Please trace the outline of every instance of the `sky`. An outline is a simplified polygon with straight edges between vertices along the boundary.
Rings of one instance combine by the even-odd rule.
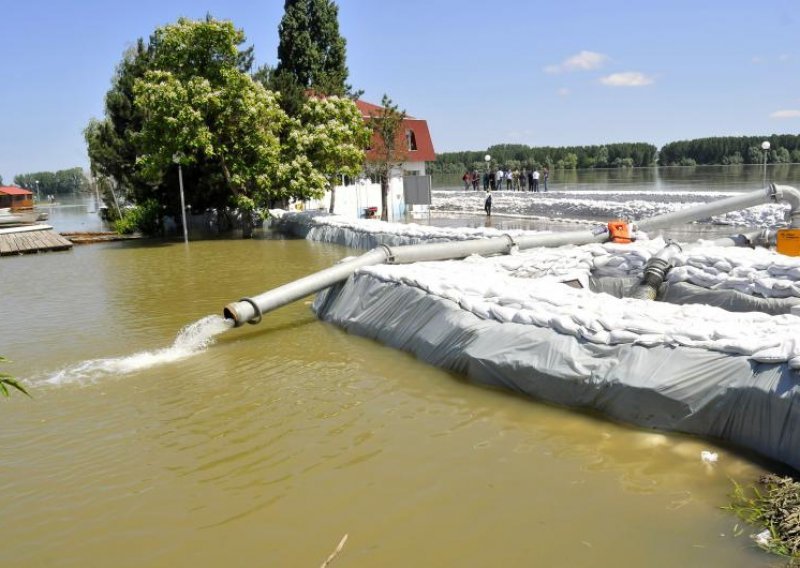
[[[340,33],[346,38],[349,81],[368,101],[379,103],[384,92],[411,116],[427,119],[436,151],[481,150],[498,143],[519,143],[535,146],[585,145],[618,142],[647,142],[660,146],[670,141],[712,136],[800,134],[800,6],[796,0],[761,2],[729,0],[637,2],[625,1],[453,0],[339,0]],[[82,132],[91,118],[103,118],[105,93],[125,49],[178,17],[203,18],[208,12],[243,29],[259,64],[277,64],[278,25],[283,14],[283,0],[0,0],[0,134],[0,175],[6,184],[23,173],[89,166]]]

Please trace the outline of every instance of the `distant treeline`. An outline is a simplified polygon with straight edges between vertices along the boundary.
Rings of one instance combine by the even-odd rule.
[[[491,155],[490,168],[498,167],[514,169],[541,167],[547,166],[552,169],[598,168],[621,167],[637,167],[654,165],[657,149],[654,145],[645,143],[616,143],[606,145],[559,147],[532,147],[521,144],[504,144],[492,146],[488,150],[455,152],[437,154],[437,160],[430,164],[430,173],[458,173],[468,169],[475,169],[481,171],[486,168],[485,155]]]
[[[800,135],[785,134],[760,137],[749,136],[745,137],[713,137],[667,143],[659,152],[658,163],[662,165],[718,165],[759,164],[764,162],[764,152],[761,147],[763,141],[767,141],[771,144],[767,156],[768,163],[781,163],[800,162]]]
[[[39,191],[42,195],[72,193],[87,190],[89,186],[89,182],[80,166],[70,169],[53,172],[36,172],[16,175],[13,182],[18,186],[22,187],[34,192]]]
[[[440,153],[429,167],[429,173],[460,173],[468,169],[482,170],[486,168],[485,155],[491,155],[490,166],[516,169],[548,166],[553,169],[639,167],[657,165],[669,166],[678,165],[718,165],[759,164],[763,162],[764,154],[761,145],[763,141],[770,141],[770,148],[767,155],[768,163],[781,163],[800,162],[800,135],[787,134],[756,137],[713,137],[667,143],[659,152],[655,145],[644,143],[619,143],[603,145],[563,147],[531,147],[520,144],[504,144],[492,146],[487,150]]]

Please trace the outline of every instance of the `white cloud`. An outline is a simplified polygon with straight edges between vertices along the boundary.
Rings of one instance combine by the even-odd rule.
[[[639,87],[649,85],[654,83],[654,79],[651,77],[639,72],[625,72],[621,73],[615,73],[601,78],[600,82],[606,86],[619,87]]]
[[[566,88],[562,88],[558,89],[557,94],[562,97],[566,97],[567,96],[571,93],[570,89]]]
[[[558,73],[577,71],[585,71],[599,68],[610,58],[606,55],[599,53],[584,50],[570,57],[558,64],[554,65],[550,65],[544,68],[545,72],[553,74]]]
[[[763,58],[758,56],[755,56],[751,58],[751,62],[754,64],[760,64],[764,62]]]
[[[770,118],[776,118],[780,119],[785,118],[800,118],[800,110],[789,109],[783,110],[776,111],[770,114]]]

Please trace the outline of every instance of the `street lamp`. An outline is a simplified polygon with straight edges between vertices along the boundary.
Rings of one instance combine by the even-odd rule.
[[[40,200],[39,185],[39,180],[35,180],[36,188],[36,192],[37,200]]]
[[[763,183],[766,188],[767,182],[767,158],[768,152],[770,148],[770,141],[764,141],[761,145],[763,152]]]
[[[490,167],[491,156],[488,154],[486,154],[484,158],[487,168],[487,172],[489,171]]]
[[[180,197],[184,238],[184,242],[188,245],[188,230],[186,218],[186,208],[185,203],[183,182],[182,173],[182,161],[184,157],[182,153],[178,152],[173,155],[173,162],[178,165]]]

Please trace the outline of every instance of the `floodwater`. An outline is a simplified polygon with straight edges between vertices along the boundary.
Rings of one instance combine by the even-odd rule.
[[[763,165],[738,165],[731,166],[652,167],[648,168],[623,168],[580,170],[551,170],[548,185],[550,191],[611,190],[616,191],[741,191],[754,190],[764,187],[765,172]],[[768,164],[766,168],[766,179],[768,183],[786,184],[800,187],[800,164]],[[463,188],[462,173],[456,174],[436,174],[431,177],[434,189]]]
[[[0,566],[206,567],[320,566],[346,533],[349,537],[334,565],[343,567],[458,566],[663,566],[744,567],[773,565],[776,561],[757,550],[732,515],[722,510],[734,480],[748,484],[762,472],[764,465],[705,440],[630,428],[596,417],[469,384],[465,379],[429,366],[412,357],[316,320],[303,300],[268,315],[260,325],[228,330],[209,315],[220,314],[224,305],[327,266],[354,251],[331,245],[269,237],[263,231],[256,240],[197,240],[189,244],[140,241],[77,246],[72,251],[0,259],[0,353],[15,361],[2,369],[23,378],[34,398],[17,395],[0,401],[1,501],[0,506]],[[715,465],[701,462],[702,449],[720,453]],[[86,215],[76,206],[74,226]],[[195,328],[178,336],[183,327],[201,321]]]

